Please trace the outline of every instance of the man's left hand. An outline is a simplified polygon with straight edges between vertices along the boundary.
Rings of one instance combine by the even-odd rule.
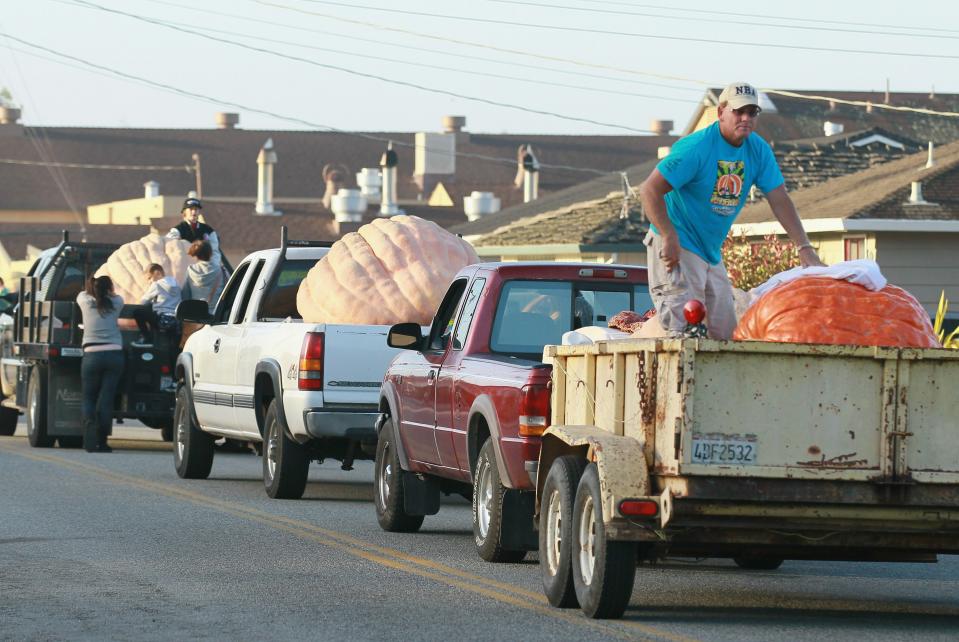
[[[817,266],[825,267],[825,264],[821,260],[813,247],[806,246],[799,250],[799,256],[802,268],[808,267]]]

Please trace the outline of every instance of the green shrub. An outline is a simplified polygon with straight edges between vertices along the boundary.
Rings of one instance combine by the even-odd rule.
[[[767,235],[760,241],[751,239],[744,234],[728,237],[722,247],[722,258],[733,286],[747,291],[763,283],[776,274],[800,265],[798,250],[792,242],[780,240],[776,235]]]

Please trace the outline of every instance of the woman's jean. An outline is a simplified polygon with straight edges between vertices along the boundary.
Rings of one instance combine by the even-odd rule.
[[[84,448],[90,450],[105,445],[112,428],[112,421],[115,393],[124,368],[124,355],[122,350],[110,350],[98,352],[85,352],[82,358],[81,371],[83,398],[82,416],[84,428]]]

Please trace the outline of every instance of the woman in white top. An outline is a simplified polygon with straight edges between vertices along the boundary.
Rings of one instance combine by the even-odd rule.
[[[112,426],[115,392],[124,368],[124,356],[118,320],[124,302],[122,298],[115,294],[112,279],[108,276],[89,278],[85,290],[77,296],[77,302],[81,310],[83,319],[83,353],[81,372],[83,398],[82,415],[84,430],[84,447],[87,452],[112,452],[107,439],[112,430]]]

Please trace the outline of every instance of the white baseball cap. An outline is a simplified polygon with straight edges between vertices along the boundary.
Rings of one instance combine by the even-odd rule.
[[[753,105],[759,108],[759,92],[750,84],[743,82],[734,82],[727,86],[722,92],[719,97],[719,104],[725,102],[733,109],[739,109],[746,106]]]

